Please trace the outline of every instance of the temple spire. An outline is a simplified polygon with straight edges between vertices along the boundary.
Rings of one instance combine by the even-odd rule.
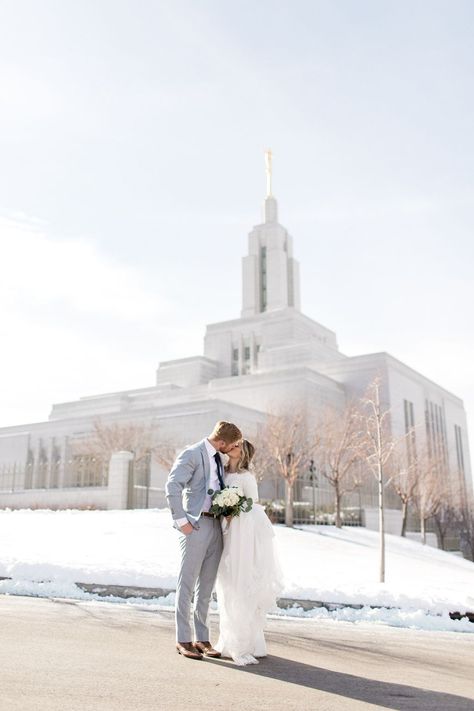
[[[271,149],[266,149],[265,152],[266,187],[266,196],[264,204],[264,223],[273,222],[277,222],[278,219],[277,202],[272,193],[272,153]]]
[[[272,151],[268,148],[265,152],[265,162],[267,183],[266,196],[264,202],[264,221],[253,228],[249,235],[249,254],[243,258],[243,293],[242,314],[243,318],[256,316],[265,313],[289,308],[300,309],[299,280],[298,262],[293,258],[292,247],[292,239],[285,228],[278,222],[278,208],[277,201],[272,193]]]
[[[271,149],[266,149],[265,152],[266,179],[267,191],[265,198],[272,197],[272,153]]]

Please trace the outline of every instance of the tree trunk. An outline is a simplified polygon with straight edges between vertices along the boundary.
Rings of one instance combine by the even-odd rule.
[[[408,514],[408,500],[403,500],[402,505],[402,520],[401,537],[406,537],[407,522]]]
[[[420,518],[421,530],[421,541],[423,545],[426,545],[426,520],[423,514]]]
[[[379,461],[378,495],[379,505],[379,524],[380,546],[380,575],[379,580],[381,583],[385,582],[385,536],[384,513],[383,488],[383,475],[381,463]]]
[[[434,517],[434,518],[438,534],[439,543],[441,550],[445,550],[445,542],[446,532],[441,521],[439,520],[437,516]]]
[[[385,535],[384,512],[384,489],[383,480],[382,455],[382,436],[380,422],[378,419],[377,424],[377,442],[378,464],[378,494],[379,516],[380,555],[380,572],[379,581],[384,584],[385,581]],[[379,408],[378,393],[377,395],[377,408]]]
[[[337,528],[342,528],[341,507],[341,496],[338,488],[336,485],[335,490],[335,524]]]
[[[293,485],[289,481],[285,479],[285,525],[289,527],[293,527]]]

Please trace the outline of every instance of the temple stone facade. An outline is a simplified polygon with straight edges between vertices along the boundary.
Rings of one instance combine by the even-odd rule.
[[[339,351],[335,333],[301,312],[299,268],[293,254],[292,237],[278,221],[278,206],[274,195],[268,194],[264,202],[263,221],[251,230],[247,255],[243,259],[243,292],[241,317],[208,325],[205,333],[203,354],[160,363],[156,375],[156,383],[147,388],[83,397],[77,401],[54,404],[47,421],[0,428],[0,473],[16,468],[16,483],[10,486],[11,478],[0,480],[0,506],[48,503],[48,489],[58,504],[72,505],[64,463],[70,460],[72,443],[88,436],[97,420],[105,424],[137,422],[156,425],[164,438],[179,447],[202,438],[219,418],[234,421],[251,437],[268,413],[298,403],[314,414],[327,404],[342,408],[348,398],[361,395],[376,375],[383,380],[383,403],[391,408],[393,433],[401,436],[411,425],[418,425],[422,435],[447,453],[451,470],[470,490],[472,486],[466,419],[462,400],[385,352],[348,357]],[[163,488],[167,472],[155,462],[151,470],[152,505],[164,505]],[[106,494],[101,494],[100,507],[108,506]]]

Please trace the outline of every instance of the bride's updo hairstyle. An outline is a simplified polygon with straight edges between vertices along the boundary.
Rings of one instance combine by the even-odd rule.
[[[237,470],[238,472],[246,471],[250,469],[252,460],[255,452],[255,448],[253,444],[247,440],[243,438],[241,447],[242,451]]]

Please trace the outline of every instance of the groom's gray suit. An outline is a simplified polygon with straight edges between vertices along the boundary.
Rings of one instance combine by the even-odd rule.
[[[176,633],[178,642],[210,641],[207,619],[210,600],[222,551],[222,536],[220,520],[201,515],[210,482],[210,467],[209,456],[205,445],[206,439],[188,447],[179,454],[170,472],[166,485],[166,495],[175,527],[179,528],[176,521],[186,518],[193,527],[192,533],[186,535],[180,531],[181,564],[176,591]],[[193,592],[195,596],[194,607],[194,619],[195,637],[193,637],[190,622],[191,601]]]

